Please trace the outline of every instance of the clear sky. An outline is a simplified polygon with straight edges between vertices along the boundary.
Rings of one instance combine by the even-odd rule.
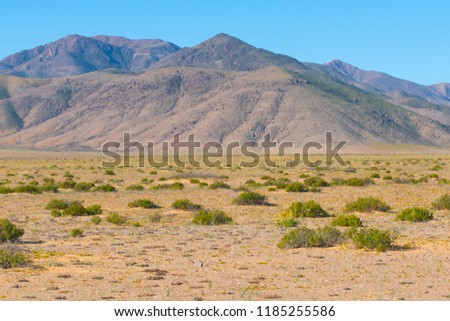
[[[1,0],[0,27],[0,59],[20,50],[51,42],[68,34],[95,35],[102,34],[123,36],[134,39],[143,38],[157,38],[170,41],[180,46],[192,46],[218,33],[223,32],[239,38],[255,46],[291,56],[301,61],[322,63],[339,59],[364,69],[383,71],[398,77],[424,84],[450,82],[450,1],[382,0],[375,1],[363,0],[296,0],[281,0],[273,1],[257,0],[187,1],[169,0],[125,1],[111,0],[33,1]]]

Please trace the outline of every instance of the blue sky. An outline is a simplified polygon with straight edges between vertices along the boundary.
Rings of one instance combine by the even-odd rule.
[[[50,42],[69,34],[96,35],[100,34],[119,35],[134,39],[143,38],[158,38],[173,42],[181,46],[191,46],[221,32],[235,36],[255,46],[291,56],[299,60],[322,63],[335,59],[340,59],[364,69],[383,71],[398,77],[424,84],[450,82],[450,1],[361,1],[349,0],[335,1],[329,0],[289,1],[285,0],[271,1],[258,0],[222,1],[161,1],[138,1],[96,0],[60,1],[39,0],[32,1],[2,0],[0,22],[0,59],[20,50]]]

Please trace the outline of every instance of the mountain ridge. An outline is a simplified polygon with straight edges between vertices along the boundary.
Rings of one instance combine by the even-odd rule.
[[[300,62],[296,59],[257,48],[237,38],[224,34],[219,34],[190,48],[182,48],[161,40],[131,40],[123,37],[107,36],[86,37],[75,35],[65,37],[62,42],[40,47],[2,61],[0,65],[18,66],[29,73],[43,74],[53,72],[71,74],[65,76],[42,79],[24,78],[8,75],[0,76],[0,146],[48,149],[99,149],[107,140],[121,141],[123,132],[130,132],[136,140],[159,142],[170,140],[174,134],[187,135],[194,132],[201,141],[215,140],[219,142],[261,140],[267,132],[277,141],[291,141],[297,146],[311,140],[323,141],[325,131],[333,131],[337,140],[348,140],[350,145],[378,144],[421,144],[437,146],[450,146],[450,106],[436,101],[443,98],[448,89],[447,83],[430,88],[399,79],[383,73],[365,71],[340,61],[322,65]],[[33,72],[29,69],[38,55],[44,52],[44,64]],[[378,84],[377,79],[388,79],[384,87]],[[389,86],[397,86],[393,92]]]

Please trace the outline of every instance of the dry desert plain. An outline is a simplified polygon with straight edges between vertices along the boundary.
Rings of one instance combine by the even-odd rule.
[[[346,155],[350,167],[310,168],[303,166],[292,168],[267,168],[263,166],[252,168],[227,167],[217,168],[138,168],[134,162],[131,167],[119,167],[110,172],[100,167],[101,159],[98,154],[28,152],[2,150],[0,154],[0,181],[5,188],[53,181],[57,185],[64,181],[92,182],[97,186],[108,183],[116,188],[117,192],[83,191],[60,187],[58,192],[0,194],[1,218],[6,218],[25,232],[16,244],[1,244],[1,248],[14,246],[31,260],[26,266],[0,270],[0,299],[5,300],[448,300],[450,296],[450,211],[432,209],[432,202],[450,191],[450,154],[368,155]],[[365,227],[394,230],[399,234],[392,248],[384,252],[358,248],[348,239],[332,246],[285,249],[277,247],[282,237],[295,227],[276,226],[280,216],[293,202],[315,200],[328,213],[329,217],[297,218],[298,226],[323,227],[343,212],[347,203],[366,196],[378,197],[390,206],[390,211],[355,212]],[[363,186],[332,184],[314,192],[290,192],[270,185],[270,179],[288,178],[292,182],[304,182],[309,176],[321,178],[330,183],[339,178],[373,178]],[[234,220],[231,224],[207,226],[191,223],[196,212],[174,209],[171,204],[177,199],[188,199],[204,208],[222,210]],[[47,206],[53,198],[68,201],[82,200],[84,206],[99,204],[103,212],[97,216],[102,220],[94,223],[91,216],[70,216],[52,217]],[[433,212],[433,219],[426,222],[407,222],[396,220],[396,214],[407,207],[420,206]],[[246,189],[265,195],[270,205],[254,206],[236,205],[231,201]],[[129,208],[128,203],[137,199],[150,199],[158,208]],[[183,183],[184,189],[153,189],[157,184],[172,184],[176,182]],[[115,211],[125,221],[120,224],[109,223],[106,217]],[[217,180],[231,187],[214,189],[208,187]],[[82,229],[82,236],[71,236],[73,229]],[[144,190],[130,190],[130,185],[141,185]],[[343,233],[350,228],[337,227]],[[209,186],[201,186],[198,182],[206,182]]]

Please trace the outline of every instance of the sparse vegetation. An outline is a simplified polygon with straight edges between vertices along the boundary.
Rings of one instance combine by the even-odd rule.
[[[202,208],[201,205],[197,204],[195,204],[191,201],[187,199],[181,199],[177,200],[172,203],[172,207],[175,209],[187,211],[196,211],[201,209]]]
[[[225,212],[220,210],[199,210],[195,215],[192,221],[192,223],[199,225],[215,225],[228,224],[232,222],[232,218],[225,214]]]
[[[401,211],[396,217],[397,220],[413,222],[423,222],[428,221],[433,219],[433,214],[428,210],[424,208],[416,207],[411,207],[413,208],[408,208]]]
[[[326,217],[329,215],[319,204],[312,200],[311,200],[304,203],[300,202],[295,202],[290,205],[288,209],[284,212],[283,217],[288,218],[294,218],[307,217],[311,218],[316,217]]]
[[[24,235],[24,230],[18,227],[12,223],[7,219],[0,219],[0,242],[14,242]]]
[[[335,218],[331,223],[332,226],[351,227],[358,227],[362,226],[362,223],[360,219],[356,216],[352,214],[348,214],[350,215],[341,215]]]
[[[13,247],[7,247],[3,248],[0,248],[0,266],[4,269],[15,268],[22,267],[27,265],[32,261],[24,253]]]
[[[396,238],[396,234],[391,231],[387,230],[383,230],[374,228],[362,228],[358,230],[356,228],[351,230],[348,234],[353,241],[357,248],[365,248],[370,250],[385,251],[391,249]]]
[[[210,189],[221,189],[219,188],[226,189],[230,189],[230,186],[222,181],[217,181],[213,183],[212,183],[207,187]]]
[[[144,190],[144,187],[142,185],[138,184],[133,184],[135,185],[130,185],[126,187],[126,190],[129,191],[140,191]]]
[[[367,197],[363,198],[360,197],[355,201],[347,203],[345,209],[346,212],[370,212],[375,211],[386,212],[390,210],[390,206],[378,198],[371,197]]]
[[[46,209],[51,209],[51,217],[70,216],[87,216],[98,215],[102,213],[101,205],[96,204],[86,207],[85,208],[81,201],[66,201],[58,199],[53,199],[47,204]]]
[[[94,188],[94,191],[107,192],[115,192],[118,190],[115,187],[109,184],[103,184],[105,185],[101,185]]]
[[[267,203],[267,197],[264,195],[254,192],[244,192],[240,194],[240,195],[233,199],[233,204],[240,205],[266,205]]]
[[[147,209],[158,208],[158,206],[152,201],[148,199],[138,199],[128,203],[128,207],[134,208],[138,207]]]
[[[289,184],[285,187],[285,191],[288,192],[299,192],[297,193],[303,192],[307,192],[308,190],[302,183],[298,182],[294,182],[294,183]]]
[[[305,247],[329,247],[337,244],[342,240],[341,234],[339,230],[333,227],[327,226],[322,228],[318,228],[314,230],[303,226],[299,228],[293,230],[284,236],[278,244],[278,247],[284,249],[300,248]]]
[[[95,184],[91,183],[83,182],[78,182],[80,183],[76,183],[72,188],[76,191],[84,192],[88,192],[93,188],[95,187]]]
[[[447,194],[443,195],[434,202],[432,203],[432,207],[437,210],[443,210],[445,209],[450,210],[450,194]]]
[[[77,228],[72,230],[71,229],[70,235],[73,237],[82,237],[84,232],[82,229]]]
[[[278,220],[277,219],[276,225],[288,228],[290,227],[294,227],[298,225],[298,223],[295,219],[291,218],[286,218]]]
[[[102,219],[97,215],[93,216],[92,215],[91,222],[96,225],[97,225],[101,223]]]
[[[304,181],[304,185],[307,187],[317,188],[322,187],[326,187],[330,185],[329,183],[322,178],[317,176],[315,177],[306,178]]]
[[[118,225],[122,225],[126,223],[126,218],[115,212],[113,212],[107,215],[109,216],[106,217],[106,221],[112,224]]]

